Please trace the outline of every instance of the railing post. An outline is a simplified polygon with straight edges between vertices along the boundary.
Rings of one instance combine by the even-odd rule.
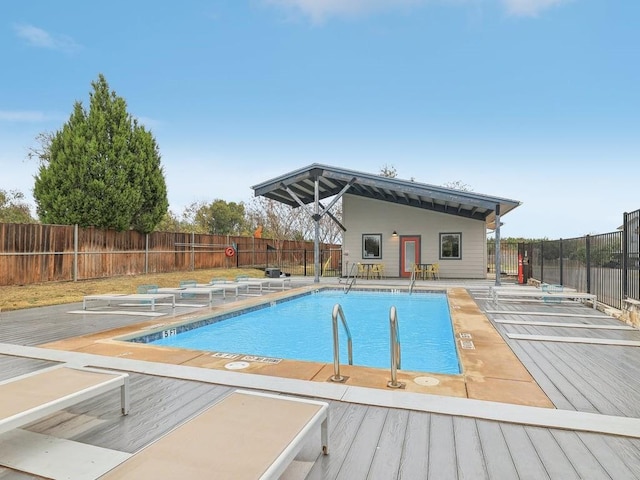
[[[622,300],[624,301],[628,296],[628,230],[628,213],[624,211],[623,216],[623,222],[622,245]]]
[[[591,248],[590,235],[586,235],[585,243],[586,245],[586,289],[587,293],[591,293],[591,251],[590,253]]]
[[[495,248],[495,285],[500,287],[501,283],[501,248],[500,241],[501,243],[500,220],[500,204],[497,204],[495,208]]]
[[[540,282],[544,284],[544,239],[540,244]]]
[[[307,274],[307,252],[306,247],[303,251],[303,255],[304,259],[303,264],[303,274],[306,278]]]
[[[563,276],[563,240],[564,239],[560,238],[559,243],[559,281],[560,285],[564,285]]]

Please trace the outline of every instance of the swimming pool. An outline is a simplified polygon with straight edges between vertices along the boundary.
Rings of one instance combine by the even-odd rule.
[[[440,293],[375,292],[353,290],[346,296],[342,290],[321,290],[286,301],[272,302],[264,308],[252,309],[218,321],[213,317],[208,325],[182,332],[171,332],[162,338],[146,340],[150,344],[210,351],[239,353],[272,358],[282,358],[329,363],[333,362],[332,309],[337,302],[341,305],[353,338],[353,364],[381,368],[390,368],[389,309],[396,305],[402,351],[402,370],[451,374],[459,374],[460,370],[446,294]],[[341,363],[347,364],[347,346],[346,335],[340,325],[340,347]]]

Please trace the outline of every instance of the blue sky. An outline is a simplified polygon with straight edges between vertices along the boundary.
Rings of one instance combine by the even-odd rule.
[[[113,0],[100,6],[86,1],[25,0],[4,5],[0,23],[0,189],[21,191],[30,197],[38,163],[25,157],[38,132],[58,130],[69,117],[76,99],[87,105],[92,82],[102,72],[113,90],[127,101],[129,111],[151,129],[160,147],[172,211],[178,214],[193,201],[251,201],[253,185],[314,162],[374,173],[385,165],[395,166],[399,177],[436,185],[460,181],[476,192],[519,200],[524,204],[504,217],[503,236],[566,238],[613,231],[622,223],[622,213],[640,208],[636,192],[640,161],[640,2],[608,0],[247,0],[162,2]]]

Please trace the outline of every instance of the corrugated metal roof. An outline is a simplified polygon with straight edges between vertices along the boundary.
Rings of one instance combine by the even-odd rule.
[[[418,208],[485,221],[489,228],[494,228],[496,206],[500,204],[500,214],[504,215],[521,204],[519,201],[411,181],[388,177],[319,164],[313,164],[259,184],[252,187],[256,196],[263,196],[294,207],[299,207],[296,197],[304,204],[314,203],[315,179],[319,180],[319,199],[335,196],[349,185],[345,193]]]

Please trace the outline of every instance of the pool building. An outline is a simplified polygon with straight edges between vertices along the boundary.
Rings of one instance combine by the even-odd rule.
[[[415,264],[438,264],[440,277],[455,279],[487,279],[487,257],[486,238],[488,230],[494,231],[496,240],[496,271],[500,271],[499,245],[501,217],[520,205],[519,201],[449,188],[317,164],[313,164],[251,187],[256,196],[263,196],[294,207],[313,206],[313,216],[317,219],[324,215],[331,216],[331,208],[342,198],[342,221],[338,223],[343,231],[342,257],[342,275],[346,276],[352,273],[356,264],[376,264],[383,267],[384,276],[392,278],[409,278]],[[333,199],[325,206],[319,201],[327,198]]]

